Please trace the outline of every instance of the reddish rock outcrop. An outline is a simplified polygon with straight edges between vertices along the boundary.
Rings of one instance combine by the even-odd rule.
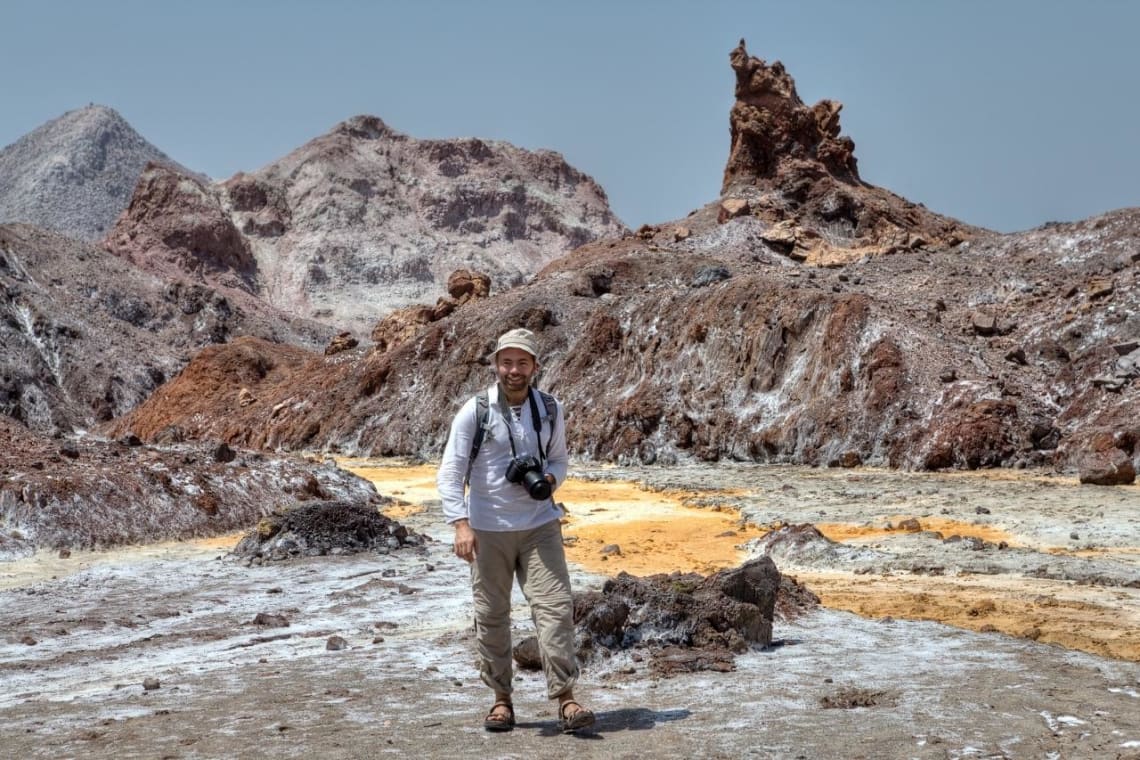
[[[729,188],[738,180],[751,181],[757,178],[775,178],[783,167],[797,161],[810,162],[832,176],[851,183],[859,181],[852,139],[840,136],[839,114],[842,104],[832,100],[822,100],[812,107],[807,107],[798,96],[794,82],[780,62],[767,64],[761,59],[748,55],[743,38],[730,55],[730,63],[736,75],[735,102],[731,114],[731,148],[724,175],[724,188]]]
[[[935,213],[860,180],[852,138],[840,135],[840,102],[824,99],[809,108],[798,96],[793,79],[780,62],[769,63],[748,54],[743,39],[729,57],[736,76],[735,102],[730,115],[731,148],[724,172],[718,221],[725,222],[749,213],[765,221],[771,229],[764,234],[767,242],[793,259],[817,265],[836,266],[866,256],[951,246],[974,237],[982,231]]]
[[[108,250],[130,261],[140,268],[171,279],[188,275],[211,279],[232,287],[253,291],[258,268],[249,246],[221,205],[213,190],[197,179],[159,164],[150,164],[144,169],[128,208],[120,216],[104,242]]]

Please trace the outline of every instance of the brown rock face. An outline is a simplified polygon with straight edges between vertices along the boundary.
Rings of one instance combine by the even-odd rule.
[[[843,104],[825,99],[809,109],[799,97],[793,80],[779,61],[769,65],[761,59],[749,55],[742,40],[730,55],[731,65],[736,75],[735,102],[731,115],[731,148],[724,179],[724,187],[729,188],[735,179],[774,178],[782,164],[797,160],[817,163],[826,173],[849,182],[859,181],[854,154],[854,142],[848,137],[840,137],[839,113]]]
[[[826,99],[808,108],[798,96],[793,79],[779,61],[771,64],[748,54],[743,40],[729,56],[736,78],[736,101],[730,113],[731,150],[725,167],[719,221],[726,222],[748,212],[780,229],[768,233],[768,240],[794,260],[831,267],[866,256],[957,244],[978,234],[979,230],[930,212],[891,193],[860,181],[852,138],[840,135],[839,115],[843,104]]]
[[[1097,436],[1136,429],[1140,408],[1136,379],[1114,392],[1094,382],[1123,358],[1116,348],[1140,327],[1140,281],[1135,266],[1116,274],[1114,293],[1094,302],[1070,285],[1101,272],[1104,253],[1140,242],[1140,212],[1123,212],[1084,223],[998,237],[934,254],[920,252],[869,259],[857,265],[823,270],[792,262],[750,233],[727,243],[711,215],[692,217],[693,236],[669,246],[632,239],[593,244],[550,266],[529,285],[467,304],[438,320],[431,305],[394,314],[377,327],[372,351],[346,352],[329,361],[263,342],[241,342],[200,355],[184,374],[111,430],[114,436],[134,432],[146,439],[173,423],[189,437],[213,437],[244,445],[318,447],[376,455],[437,456],[457,404],[494,378],[488,362],[497,334],[522,325],[538,332],[545,356],[541,383],[568,404],[568,441],[574,454],[603,460],[655,463],[719,459],[928,468],[1032,465],[1074,470]],[[973,329],[976,304],[984,302],[1015,329],[1006,334],[980,335]],[[240,370],[247,351],[280,374],[258,378]],[[241,408],[236,399],[243,386],[260,401]],[[740,229],[763,229],[757,220],[744,220]],[[1006,358],[1021,346],[1025,364]],[[185,400],[169,404],[166,393]]]
[[[232,287],[253,290],[257,272],[257,265],[244,238],[224,211],[214,191],[196,179],[159,164],[149,164],[141,175],[133,197],[106,240],[107,249],[145,270],[167,277],[192,275],[209,276]]]

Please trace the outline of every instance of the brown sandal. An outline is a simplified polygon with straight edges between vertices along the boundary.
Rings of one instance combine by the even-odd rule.
[[[516,723],[515,715],[512,703],[503,701],[496,701],[488,713],[483,722],[484,730],[496,732],[511,731]],[[495,711],[501,707],[505,707],[508,712],[507,716]]]
[[[589,727],[593,725],[595,721],[595,716],[592,711],[584,707],[577,702],[572,700],[568,700],[559,706],[560,726],[560,730],[564,733],[573,733],[580,729]],[[566,708],[571,705],[575,705],[578,709],[567,717]]]

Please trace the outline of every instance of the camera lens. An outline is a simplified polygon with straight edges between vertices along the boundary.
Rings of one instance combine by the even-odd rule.
[[[542,474],[534,470],[529,470],[523,476],[523,481],[528,492],[531,497],[536,500],[543,500],[549,498],[551,494],[551,485]]]

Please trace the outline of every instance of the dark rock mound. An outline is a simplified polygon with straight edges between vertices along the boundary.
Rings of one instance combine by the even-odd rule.
[[[817,567],[833,567],[842,566],[852,561],[875,559],[874,551],[866,548],[849,546],[833,541],[822,534],[813,524],[804,523],[775,526],[768,534],[754,542],[751,547],[753,551],[786,564]]]
[[[374,508],[342,501],[322,501],[308,504],[263,518],[255,529],[245,536],[232,551],[232,555],[277,561],[302,556],[340,555],[371,551],[384,554],[406,548],[422,546],[424,538],[411,532],[401,524],[385,516]]]
[[[607,657],[621,650],[648,650],[652,671],[664,675],[701,670],[732,670],[734,655],[756,645],[765,646],[772,642],[772,624],[779,596],[786,594],[798,604],[818,604],[810,592],[792,592],[796,582],[783,578],[770,558],[764,557],[707,577],[696,574],[660,574],[642,578],[623,573],[605,583],[601,592],[590,592],[576,596],[574,614],[579,640],[579,658],[590,659],[592,655]],[[534,662],[533,645],[525,641],[516,648],[516,659],[522,667]]]

